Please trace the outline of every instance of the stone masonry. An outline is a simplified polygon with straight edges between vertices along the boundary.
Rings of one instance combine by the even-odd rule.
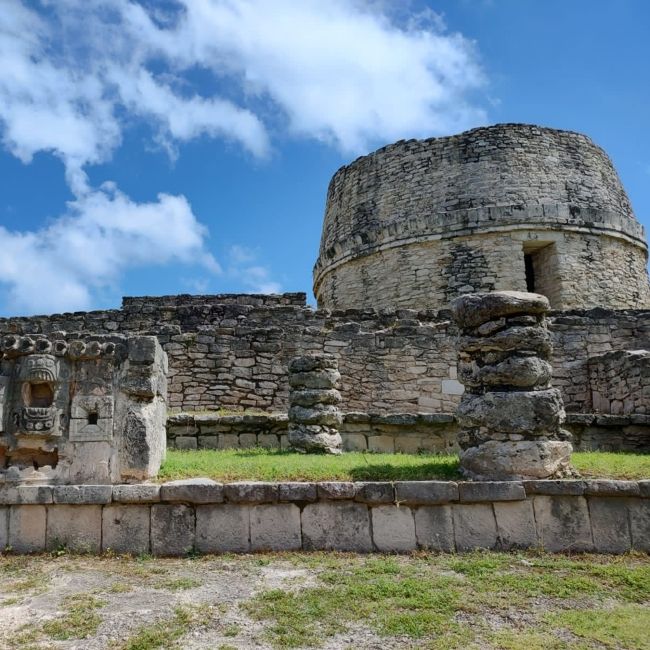
[[[565,416],[561,395],[557,389],[551,387],[551,344],[544,317],[549,308],[548,299],[538,294],[511,292],[494,292],[486,294],[469,294],[455,299],[452,304],[452,312],[461,330],[459,345],[459,376],[466,389],[456,414],[461,430],[459,438],[461,469],[467,477],[480,480],[548,479],[568,476],[571,447],[569,435],[560,428]]]
[[[288,415],[288,440],[290,447],[298,451],[337,454],[341,454],[342,440],[339,431],[343,418],[338,406],[341,400],[341,396],[338,390],[340,375],[336,358],[328,354],[313,355],[295,357],[289,364],[290,405]]]

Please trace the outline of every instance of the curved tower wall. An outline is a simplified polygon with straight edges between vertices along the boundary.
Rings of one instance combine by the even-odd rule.
[[[446,138],[397,142],[338,170],[330,183],[319,257],[314,270],[314,290],[320,306],[330,308],[387,307],[442,308],[460,294],[479,291],[532,289],[547,296],[556,310],[587,307],[638,308],[650,306],[650,292],[646,267],[647,249],[642,226],[635,220],[628,198],[607,155],[584,135],[525,125],[497,125]]]

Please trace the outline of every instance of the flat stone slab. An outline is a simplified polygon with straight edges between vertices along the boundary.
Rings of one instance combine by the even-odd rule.
[[[207,478],[194,478],[167,482],[160,486],[160,500],[166,502],[183,502],[200,504],[207,503],[221,503],[224,499],[224,485]]]
[[[308,550],[336,550],[360,552],[369,552],[373,550],[373,546],[370,528],[370,517],[367,506],[358,503],[344,502],[321,502],[305,506],[302,513],[303,549]]]

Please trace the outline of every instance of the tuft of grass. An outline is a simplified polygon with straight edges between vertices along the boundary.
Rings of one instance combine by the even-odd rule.
[[[177,641],[195,626],[206,624],[209,619],[209,612],[206,606],[193,607],[185,606],[178,606],[172,616],[141,628],[121,646],[119,646],[119,650],[153,650],[161,648],[169,649],[177,647]]]
[[[283,481],[366,480],[424,480],[428,479],[455,480],[459,478],[457,457],[446,455],[381,454],[352,452],[338,456],[326,455],[307,455],[285,451],[254,448],[245,450],[234,449],[186,451],[168,450],[166,459],[158,475],[159,480],[170,480],[195,477],[206,477],[224,481],[249,480]]]
[[[181,577],[177,578],[162,580],[154,583],[154,587],[171,591],[177,591],[190,589],[201,586],[203,582],[190,577]]]
[[[603,647],[614,650],[621,648],[628,650],[650,650],[650,638],[648,634],[648,623],[650,619],[648,608],[635,605],[626,605],[607,609],[590,609],[555,613],[549,614],[544,618],[554,626],[565,628],[578,637],[587,641],[595,642]]]
[[[76,594],[65,599],[64,604],[67,608],[67,613],[62,617],[44,623],[41,630],[53,639],[60,640],[87,638],[96,632],[103,619],[94,611],[104,606],[105,602],[89,594]]]
[[[255,448],[251,449],[201,450],[194,451],[168,450],[166,459],[157,478],[162,481],[196,477],[206,477],[222,481],[251,480],[274,481],[318,481],[335,480],[348,481],[381,480],[461,480],[457,456],[438,454],[389,454],[358,452],[349,452],[339,456],[325,455],[305,455],[289,451]],[[583,476],[632,480],[650,477],[650,454],[595,452],[578,452],[573,455],[573,465]]]

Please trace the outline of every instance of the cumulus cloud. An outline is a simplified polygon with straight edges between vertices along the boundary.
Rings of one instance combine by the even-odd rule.
[[[125,268],[174,262],[198,264],[214,274],[222,271],[212,256],[204,250],[205,228],[197,222],[185,197],[160,194],[155,202],[135,203],[109,183],[97,190],[90,191],[69,204],[65,214],[48,226],[34,232],[12,232],[0,226],[0,278],[9,285],[10,307],[14,310],[31,312],[85,309],[92,305],[92,291],[113,285]]]
[[[0,5],[0,137],[5,148],[27,164],[36,152],[49,152],[63,161],[69,186],[77,198],[57,222],[34,232],[0,232],[0,242],[14,247],[0,264],[0,281],[8,284],[16,306],[34,309],[85,307],[92,303],[93,292],[135,266],[194,259],[216,271],[218,267],[205,248],[206,229],[200,225],[185,198],[161,194],[155,202],[138,204],[111,187],[90,188],[84,167],[109,160],[123,140],[126,126],[139,121],[150,126],[155,141],[175,156],[181,143],[203,136],[235,142],[256,159],[270,155],[272,138],[282,133],[329,142],[347,153],[362,153],[376,144],[400,138],[448,133],[484,121],[485,115],[472,99],[472,93],[482,85],[483,77],[473,44],[459,34],[448,33],[439,15],[432,12],[391,14],[394,4],[365,0],[97,0],[1,0]],[[264,266],[251,263],[244,267],[251,290],[278,290]],[[49,278],[56,296],[30,286],[15,268],[19,261]],[[150,222],[173,236],[162,246]],[[76,243],[74,232],[84,243],[64,253],[63,242]]]
[[[257,251],[242,245],[237,244],[230,247],[228,254],[228,266],[226,270],[226,275],[235,282],[244,286],[246,290],[255,293],[280,293],[282,290],[282,285],[272,278],[270,270],[265,266],[259,264]]]

